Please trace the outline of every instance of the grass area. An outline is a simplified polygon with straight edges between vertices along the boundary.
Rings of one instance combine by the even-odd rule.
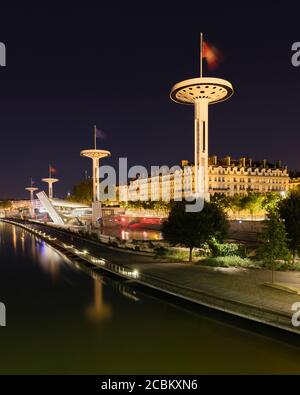
[[[156,258],[168,260],[172,262],[173,261],[179,261],[181,262],[188,261],[189,257],[189,253],[188,249],[183,248],[169,247],[171,248],[162,247],[155,249]]]
[[[244,258],[237,256],[226,256],[224,257],[211,257],[203,258],[194,264],[199,265],[213,267],[222,267],[227,268],[231,267],[242,268],[248,268],[265,269],[272,270],[272,263],[248,258]],[[300,262],[290,263],[282,261],[279,261],[274,263],[274,270],[279,271],[300,271]]]
[[[193,264],[198,265],[212,267],[219,267],[228,268],[232,267],[241,268],[246,268],[265,269],[272,270],[272,263],[259,260],[252,257],[242,257],[238,255],[220,256],[200,256],[196,251],[193,256]],[[156,250],[156,257],[159,259],[166,260],[170,262],[184,262],[188,263],[189,255],[188,249],[182,248],[170,247],[168,248],[162,247]],[[274,264],[274,269],[277,271],[300,271],[300,260],[298,260],[294,263],[290,263],[282,261],[279,261]]]
[[[252,260],[248,258],[243,258],[239,256],[224,256],[222,257],[210,257],[204,258],[195,263],[195,264],[200,265],[214,267],[226,267],[224,268],[234,267],[251,268],[256,267],[255,261]]]

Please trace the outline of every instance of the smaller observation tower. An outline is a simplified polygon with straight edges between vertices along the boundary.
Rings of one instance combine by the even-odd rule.
[[[51,177],[53,176],[51,175],[57,171],[49,164],[49,177],[47,178],[42,179],[42,181],[48,184],[48,195],[49,199],[52,199],[53,197],[53,184],[59,181],[59,179]]]
[[[39,190],[37,189],[39,188],[33,187],[34,183],[32,178],[31,177],[30,183],[30,187],[25,188],[30,194],[30,215],[32,219],[34,216],[34,193]]]
[[[110,157],[111,153],[106,150],[101,150],[97,149],[97,128],[98,127],[94,126],[94,149],[88,149],[80,151],[80,156],[89,158],[92,160],[93,188],[92,216],[92,223],[94,227],[99,227],[99,221],[102,217],[101,201],[100,190],[100,183],[99,174],[100,164],[100,160],[106,157]]]

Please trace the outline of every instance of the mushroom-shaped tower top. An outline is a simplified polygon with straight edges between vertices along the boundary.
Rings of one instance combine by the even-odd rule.
[[[79,154],[83,157],[87,157],[93,159],[100,159],[111,156],[111,154],[110,152],[105,150],[92,149],[88,149],[86,150],[82,150]]]
[[[29,187],[24,189],[30,192],[34,192],[38,190],[38,188],[33,187]]]
[[[42,181],[48,183],[48,184],[51,183],[55,183],[59,181],[59,179],[50,177],[48,178],[43,178]]]
[[[230,97],[233,93],[233,88],[230,82],[223,79],[218,78],[204,77],[200,77],[182,81],[174,85],[171,91],[170,96],[172,100],[178,103],[185,104],[194,104],[202,99],[207,99],[209,104],[214,104],[219,102],[224,101]]]

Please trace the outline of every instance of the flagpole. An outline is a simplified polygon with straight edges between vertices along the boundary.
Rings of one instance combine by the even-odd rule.
[[[201,31],[200,36],[200,78],[204,77],[203,76],[203,34]]]
[[[49,178],[51,178],[51,164],[49,164]]]
[[[97,140],[97,128],[95,124],[94,126],[94,146],[96,151],[97,147],[96,149]]]

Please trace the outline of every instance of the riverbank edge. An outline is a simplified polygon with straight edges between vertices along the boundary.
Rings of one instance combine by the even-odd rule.
[[[95,264],[93,268],[98,268],[104,270],[148,288],[150,288],[164,294],[203,306],[228,314],[263,324],[299,335],[300,331],[291,326],[292,311],[290,314],[286,312],[263,308],[259,306],[245,303],[233,299],[229,299],[215,295],[196,289],[186,287],[159,277],[147,274],[142,274],[140,278],[130,278],[116,270]],[[65,249],[55,241],[43,236],[44,235],[37,235],[50,245],[59,251],[65,254],[68,258],[72,260],[69,254],[69,250]],[[8,223],[22,228],[33,233],[27,226],[21,223],[6,219],[0,219],[0,221]],[[86,261],[90,267],[91,263],[85,257],[81,255],[77,257],[82,261]],[[111,267],[119,266],[112,263]],[[89,240],[82,238],[85,241],[89,242]],[[124,264],[124,269],[128,269]]]

